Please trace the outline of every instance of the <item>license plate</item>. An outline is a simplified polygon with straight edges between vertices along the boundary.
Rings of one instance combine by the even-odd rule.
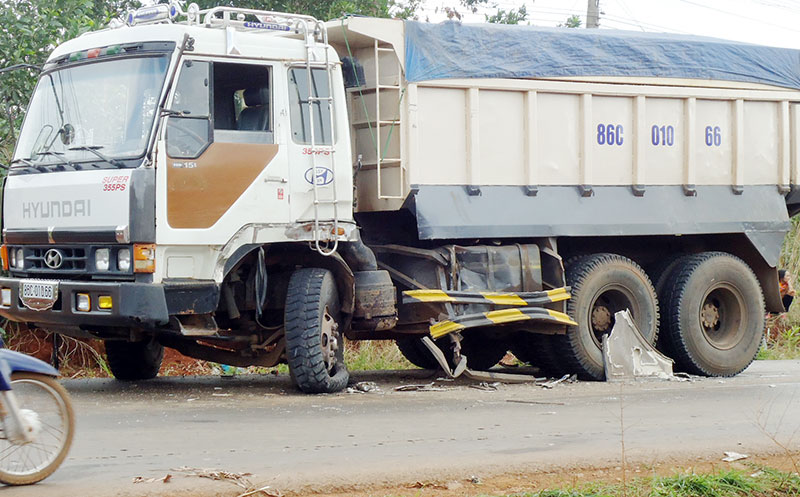
[[[23,304],[30,309],[38,311],[51,309],[58,298],[58,282],[46,281],[36,281],[23,281],[21,285],[21,299]]]

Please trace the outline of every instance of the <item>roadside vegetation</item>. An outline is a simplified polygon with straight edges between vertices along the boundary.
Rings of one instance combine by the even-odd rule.
[[[795,497],[800,495],[800,477],[795,473],[787,473],[769,468],[754,468],[750,470],[725,470],[710,474],[682,473],[670,476],[636,479],[626,484],[611,485],[592,483],[577,487],[542,491],[534,493],[517,494],[513,497],[733,497],[752,496]]]

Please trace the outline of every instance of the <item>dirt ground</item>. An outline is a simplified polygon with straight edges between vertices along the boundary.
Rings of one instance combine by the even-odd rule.
[[[590,482],[617,484],[639,478],[658,476],[667,476],[682,472],[711,473],[726,469],[733,469],[756,472],[759,467],[770,467],[786,472],[796,472],[800,463],[800,453],[777,453],[751,456],[744,460],[730,463],[699,457],[682,460],[665,461],[654,464],[632,464],[624,469],[620,466],[602,467],[563,467],[544,470],[518,471],[489,475],[443,475],[443,479],[418,481],[398,481],[375,483],[357,482],[350,486],[307,488],[283,493],[287,496],[344,497],[412,496],[417,497],[467,497],[487,495],[507,495],[541,491],[547,489],[579,487]]]

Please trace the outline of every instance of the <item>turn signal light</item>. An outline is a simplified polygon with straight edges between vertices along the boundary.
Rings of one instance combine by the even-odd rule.
[[[113,305],[112,298],[111,296],[103,295],[102,295],[98,297],[98,308],[106,310],[108,309],[112,309]]]
[[[8,269],[9,271],[9,265],[8,248],[4,243],[0,248],[0,258],[2,261],[2,269],[7,271]]]
[[[134,244],[133,248],[134,256],[134,272],[139,273],[154,273],[155,269],[155,260],[156,244]]]

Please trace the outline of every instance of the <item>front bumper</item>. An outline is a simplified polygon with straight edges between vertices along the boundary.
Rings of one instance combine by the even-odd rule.
[[[20,290],[23,278],[0,278],[0,287],[11,289],[11,302],[9,306],[0,306],[0,315],[12,321],[34,323],[38,325],[78,326],[155,327],[167,325],[170,315],[214,312],[219,298],[219,287],[214,282],[200,281],[165,283],[161,284],[126,282],[105,282],[70,280],[59,280],[58,298],[52,309],[35,311],[25,306],[20,299]],[[89,294],[92,304],[91,311],[77,311],[77,293]],[[111,309],[100,309],[97,305],[100,296],[111,296],[112,304]]]

